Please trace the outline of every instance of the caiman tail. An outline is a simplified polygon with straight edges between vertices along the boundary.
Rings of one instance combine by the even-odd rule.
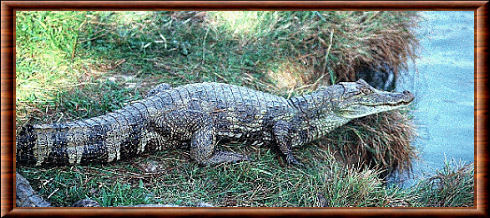
[[[54,165],[85,164],[91,162],[97,162],[99,163],[110,162],[141,152],[140,146],[142,142],[142,133],[145,129],[148,112],[142,104],[135,104],[108,114],[88,119],[65,123],[55,124],[29,125],[24,126],[17,135],[16,143],[17,149],[16,159],[18,164],[27,165]]]

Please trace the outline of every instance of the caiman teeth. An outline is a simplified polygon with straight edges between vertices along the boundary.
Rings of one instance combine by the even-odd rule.
[[[375,107],[378,106],[392,106],[394,107],[402,105],[407,105],[413,101],[413,99],[408,100],[410,101],[405,101],[403,100],[399,102],[393,103],[376,104],[362,104],[362,105]]]
[[[397,107],[396,106],[404,105],[408,105],[413,99],[408,101],[403,100],[399,102],[395,103],[388,104],[388,105],[393,106]]]

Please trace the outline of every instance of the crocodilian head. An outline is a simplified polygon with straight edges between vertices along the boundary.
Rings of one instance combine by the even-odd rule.
[[[349,119],[357,118],[377,113],[396,109],[410,104],[414,100],[414,95],[408,91],[404,91],[400,93],[381,91],[374,88],[361,79],[356,82],[340,82],[338,85],[342,87],[343,91],[339,92],[339,100],[334,105],[334,113],[339,116]]]

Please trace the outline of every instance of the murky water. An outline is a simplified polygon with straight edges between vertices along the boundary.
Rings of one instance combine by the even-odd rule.
[[[408,77],[404,77],[399,81],[398,90],[406,89],[415,92],[416,99],[414,115],[418,130],[419,136],[414,144],[419,150],[421,159],[415,162],[414,169],[415,181],[426,173],[431,174],[437,169],[441,169],[445,160],[455,159],[468,163],[474,161],[474,15],[473,11],[445,11],[441,12],[420,12],[423,19],[417,31],[417,35],[421,46],[420,57],[416,62],[416,69],[411,69]],[[413,180],[406,183],[412,184]]]

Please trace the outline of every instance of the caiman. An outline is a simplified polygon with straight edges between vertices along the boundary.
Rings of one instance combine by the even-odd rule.
[[[59,165],[95,162],[109,162],[130,157],[145,152],[151,152],[175,147],[184,143],[190,147],[191,158],[202,165],[249,160],[247,156],[241,154],[216,150],[216,142],[231,141],[241,142],[251,145],[267,144],[277,146],[289,164],[300,164],[292,154],[292,147],[303,145],[322,137],[334,129],[343,125],[353,119],[402,107],[413,101],[414,95],[407,91],[399,93],[379,91],[362,80],[355,82],[343,82],[330,86],[322,86],[310,94],[293,97],[289,99],[239,86],[217,83],[196,83],[173,88],[166,84],[161,84],[148,92],[146,98],[134,102],[118,110],[104,115],[72,122],[35,125],[25,125],[19,132],[16,139],[17,152],[16,159],[19,164],[40,165],[52,164]]]

